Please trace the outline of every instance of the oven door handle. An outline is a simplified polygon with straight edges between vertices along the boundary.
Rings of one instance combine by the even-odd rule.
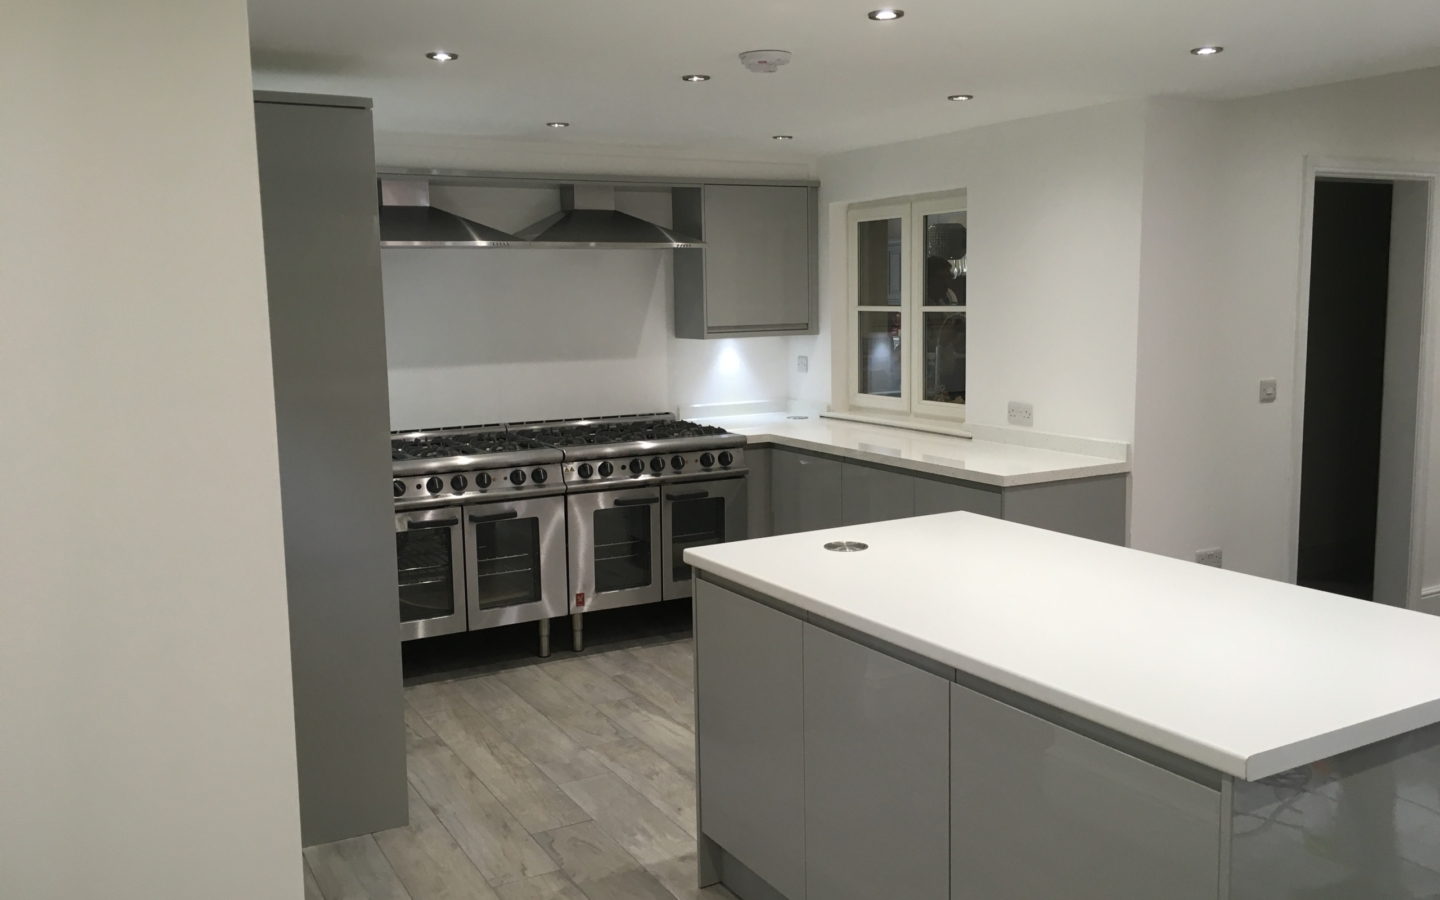
[[[495,522],[519,518],[519,513],[515,510],[495,514],[483,515],[472,514],[468,516],[469,522],[475,524]]]
[[[426,528],[452,527],[460,523],[459,517],[449,517],[451,518],[422,520],[412,520],[407,522],[407,529]]]
[[[648,498],[620,499],[613,502],[613,506],[618,507],[659,504],[659,497],[650,497]]]
[[[667,499],[674,502],[704,499],[709,497],[709,491],[697,491],[688,493],[670,495]]]

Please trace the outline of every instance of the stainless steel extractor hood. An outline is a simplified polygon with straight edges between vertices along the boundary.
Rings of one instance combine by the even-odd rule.
[[[523,246],[525,242],[510,234],[430,206],[428,183],[423,181],[397,181],[381,181],[381,204],[379,212],[381,246],[387,248],[446,248]]]
[[[613,185],[575,184],[560,186],[562,211],[517,232],[517,236],[533,248],[606,249],[670,249],[704,247],[703,242],[615,209]]]

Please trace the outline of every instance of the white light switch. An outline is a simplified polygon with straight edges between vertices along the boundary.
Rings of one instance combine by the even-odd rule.
[[[801,373],[808,373],[808,356],[801,355],[797,357],[797,371]]]
[[[1276,379],[1265,379],[1260,381],[1259,386],[1259,401],[1262,403],[1272,403],[1276,401],[1278,393],[1278,384]]]

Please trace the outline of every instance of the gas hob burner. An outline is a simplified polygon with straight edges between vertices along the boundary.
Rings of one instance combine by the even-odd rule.
[[[548,445],[529,438],[502,433],[492,434],[431,435],[413,438],[397,438],[392,440],[392,462],[429,459],[439,459],[461,456],[477,456],[499,453],[546,449]]]
[[[636,442],[656,442],[664,440],[728,435],[723,428],[702,425],[682,420],[605,423],[601,422],[536,429],[529,434],[548,445],[561,448]]]

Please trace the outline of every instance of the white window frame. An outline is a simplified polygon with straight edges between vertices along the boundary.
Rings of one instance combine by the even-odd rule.
[[[847,397],[850,410],[937,420],[964,422],[966,405],[923,400],[925,358],[923,344],[924,311],[966,313],[968,326],[968,290],[965,306],[924,307],[924,217],[939,213],[968,212],[966,192],[958,191],[939,196],[853,205],[847,210],[847,292],[844,329],[847,365]],[[901,305],[859,307],[858,227],[859,223],[896,218],[901,220]],[[901,396],[897,398],[859,393],[859,319],[862,312],[898,313],[901,318]]]

